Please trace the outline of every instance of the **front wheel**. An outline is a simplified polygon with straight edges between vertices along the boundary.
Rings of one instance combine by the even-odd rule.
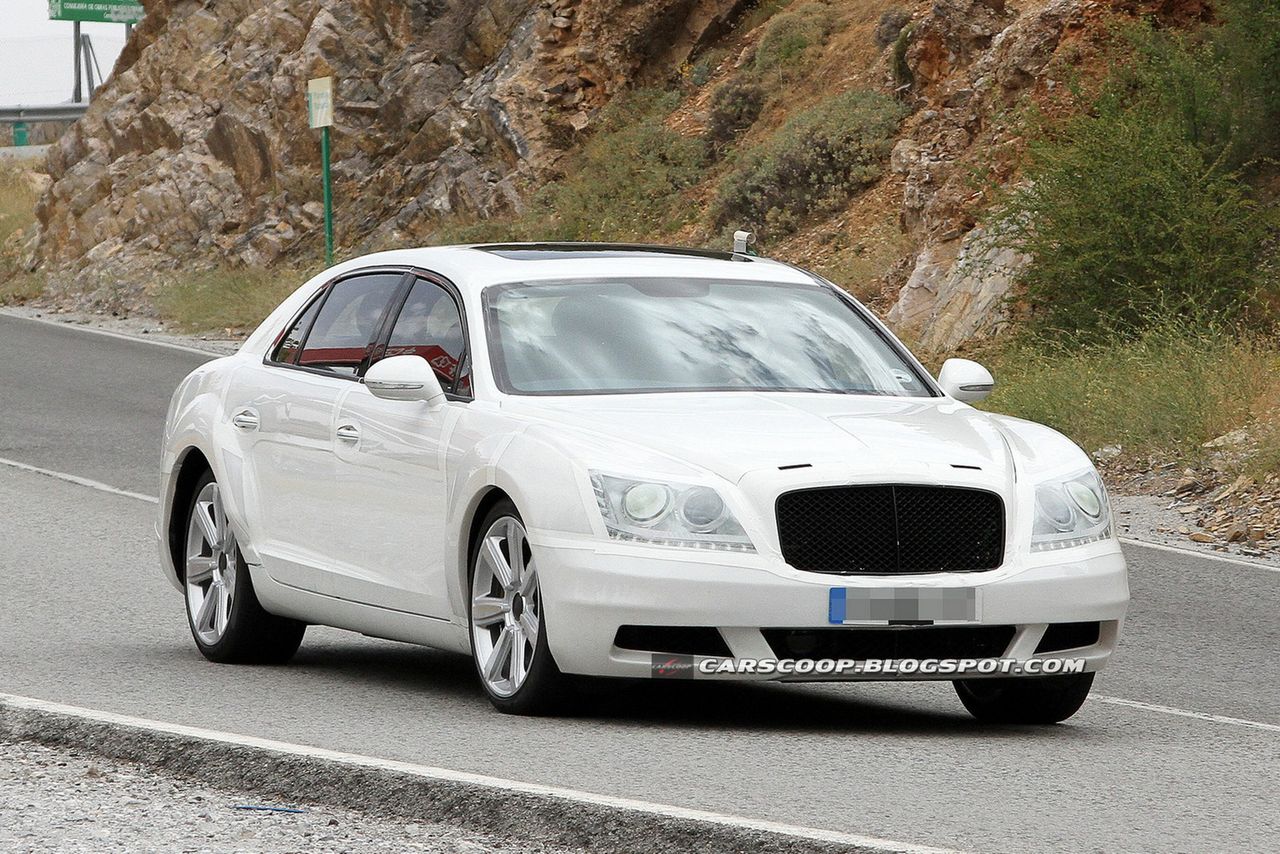
[[[187,619],[193,638],[204,658],[220,663],[280,664],[288,661],[299,647],[306,627],[304,623],[267,613],[261,606],[254,591],[251,578],[225,514],[219,485],[211,473],[206,472],[197,484],[194,497],[188,510],[183,569]]]
[[[1068,719],[1080,709],[1088,696],[1094,679],[1093,673],[1066,675],[957,680],[953,683],[956,691],[967,710],[978,720],[991,723],[1028,724],[1053,724]]]
[[[547,637],[545,614],[535,558],[527,539],[525,527],[514,505],[504,500],[490,511],[480,525],[481,534],[472,545],[470,573],[470,632],[473,657],[480,681],[490,701],[500,711],[511,714],[532,715],[552,712],[562,703],[568,687],[550,653]]]

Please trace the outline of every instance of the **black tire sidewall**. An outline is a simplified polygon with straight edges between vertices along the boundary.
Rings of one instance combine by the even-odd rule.
[[[1041,725],[1058,723],[1074,715],[1083,705],[1091,689],[1095,674],[1091,673],[1048,676],[997,678],[954,681],[955,690],[968,711],[980,721],[992,723]]]

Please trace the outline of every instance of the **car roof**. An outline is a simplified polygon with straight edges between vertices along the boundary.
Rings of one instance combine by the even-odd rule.
[[[729,279],[815,284],[814,277],[790,265],[755,256],[696,249],[620,243],[503,243],[401,249],[377,253],[346,261],[331,272],[340,274],[372,266],[405,266],[421,268],[447,277],[462,289],[480,289],[490,285],[524,281],[606,277],[666,277]]]

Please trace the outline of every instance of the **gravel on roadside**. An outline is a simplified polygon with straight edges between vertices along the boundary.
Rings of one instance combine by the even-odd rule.
[[[250,793],[211,788],[194,781],[172,777],[134,765],[101,758],[83,750],[50,747],[26,742],[0,742],[0,851],[82,853],[112,851],[147,852],[450,852],[454,854],[488,854],[492,852],[556,852],[561,850],[518,840],[488,838],[441,825],[416,823],[340,809],[303,804],[264,802]]]

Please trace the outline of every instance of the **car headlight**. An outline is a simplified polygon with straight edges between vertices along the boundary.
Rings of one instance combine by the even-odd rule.
[[[708,486],[617,477],[592,471],[590,477],[600,511],[609,535],[614,539],[718,550],[754,552],[754,546],[718,491]]]
[[[1035,494],[1035,513],[1031,545],[1032,552],[1052,551],[1080,546],[1110,538],[1112,534],[1110,509],[1105,490],[1096,472],[1090,470],[1067,478],[1038,484]]]

